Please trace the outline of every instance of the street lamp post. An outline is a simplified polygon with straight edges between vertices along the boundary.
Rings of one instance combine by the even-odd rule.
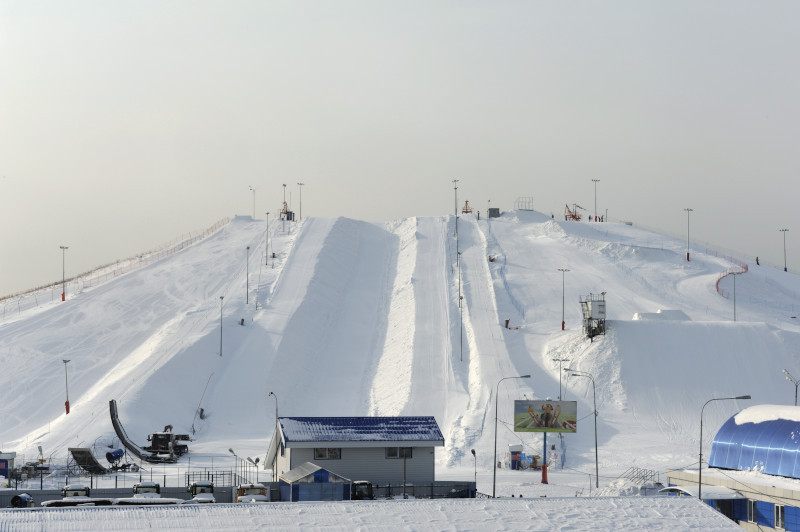
[[[784,254],[784,271],[786,272],[788,271],[787,267],[786,254],[786,233],[789,229],[787,228],[786,228],[778,230],[783,233]]]
[[[282,219],[282,229],[284,233],[285,231],[285,226],[286,216],[288,216],[288,208],[286,202],[286,184],[282,184],[283,188],[283,204],[281,217]]]
[[[800,386],[800,381],[796,379],[785,369],[782,370],[786,376],[786,380],[788,380],[792,382],[795,386],[795,406],[797,406],[798,386]]]
[[[497,454],[497,433],[498,411],[498,400],[499,386],[502,381],[508,379],[525,379],[530,378],[530,375],[524,375],[520,376],[504,377],[497,382],[495,395],[496,401],[494,445],[493,464],[493,480],[492,497],[495,498],[496,488],[496,474],[497,466],[496,462]]]
[[[457,241],[457,245],[458,243],[458,208],[457,193],[458,187],[457,183],[460,181],[457,179],[451,180],[454,184],[454,204],[455,226],[455,234]],[[458,252],[458,245],[457,250]]]
[[[247,246],[246,249],[246,304],[249,304],[249,254],[250,246]]]
[[[562,362],[566,362],[570,361],[567,359],[559,358],[555,358],[551,360],[559,363],[559,393],[558,398],[560,402],[562,399]]]
[[[687,212],[687,251],[686,258],[687,256],[687,261],[690,261],[690,255],[689,224],[690,212],[694,212],[692,208],[686,208],[683,210]]]
[[[70,414],[70,406],[68,392],[68,381],[67,364],[71,361],[68,359],[61,359],[65,366],[65,381],[66,399],[65,404],[66,414]]]
[[[220,347],[219,356],[222,357],[222,351],[223,353],[222,345],[223,347],[222,341],[222,337],[223,321],[222,323],[223,315],[223,302],[224,296],[220,296]]]
[[[594,208],[595,220],[593,221],[597,222],[598,221],[597,210],[597,183],[601,180],[597,179],[591,179],[594,183]]]
[[[565,370],[571,372],[571,376],[581,376],[590,378],[592,383],[593,389],[594,420],[595,442],[596,473],[596,488],[599,488],[599,465],[598,450],[597,427],[597,418],[596,395],[596,390],[595,381],[593,377],[590,373],[569,368]]]
[[[65,251],[70,248],[67,246],[59,246],[62,251],[62,302],[65,301]]]
[[[252,185],[248,188],[252,191],[253,195],[253,219],[255,219],[255,197],[256,187],[255,189]]]
[[[742,396],[718,398],[712,398],[705,402],[701,410],[700,427],[700,441],[699,456],[698,479],[698,499],[702,502],[702,462],[703,464],[702,456],[703,438],[702,434],[703,430],[703,412],[706,405],[712,401],[729,400],[746,400],[751,399],[751,395],[742,395]]]
[[[265,266],[269,264],[269,215],[269,211],[266,212],[267,220],[266,242],[266,255]]]
[[[275,433],[274,438],[277,444],[279,419],[278,414],[278,401],[277,396],[274,392],[270,391],[268,395],[274,397],[275,401]],[[277,447],[276,450],[275,460],[272,465],[273,473],[273,481],[277,481]]]
[[[256,472],[257,477],[256,479],[256,483],[259,483],[258,464],[260,460],[258,456],[254,461],[251,457],[247,457],[247,461],[253,465]]]
[[[562,327],[562,331],[565,330],[565,273],[571,270],[562,268],[557,270],[562,272]]]
[[[305,184],[305,183],[298,182],[297,184],[299,187],[299,219],[302,220],[302,186],[306,185]]]

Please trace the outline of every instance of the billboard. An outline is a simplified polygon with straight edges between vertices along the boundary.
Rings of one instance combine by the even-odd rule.
[[[514,432],[551,432],[576,433],[577,411],[577,401],[524,400],[516,400],[514,406]]]

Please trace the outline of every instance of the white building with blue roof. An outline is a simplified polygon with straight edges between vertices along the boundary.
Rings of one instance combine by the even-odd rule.
[[[343,477],[355,480],[367,480],[375,484],[426,484],[435,482],[435,447],[444,447],[444,439],[434,416],[416,417],[279,417],[278,425],[269,447],[266,464],[271,464],[275,479],[305,462],[311,462]]]

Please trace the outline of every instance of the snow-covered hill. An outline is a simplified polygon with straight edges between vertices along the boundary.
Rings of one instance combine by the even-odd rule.
[[[267,223],[239,216],[212,236],[175,255],[97,287],[69,295],[66,302],[50,302],[0,322],[0,391],[0,447],[31,460],[40,454],[66,456],[66,449],[113,439],[108,402],[116,398],[127,433],[136,441],[170,423],[179,432],[194,432],[192,460],[226,455],[232,445],[243,455],[263,455],[274,428],[275,394],[280,415],[435,415],[445,437],[445,449],[437,451],[437,476],[473,467],[471,448],[476,449],[480,471],[492,471],[495,400],[499,406],[498,450],[521,440],[530,452],[541,453],[541,435],[515,435],[509,428],[514,399],[558,397],[579,401],[579,433],[565,436],[569,468],[590,472],[594,464],[591,381],[559,374],[559,365],[592,373],[597,387],[599,458],[603,478],[611,478],[632,466],[662,470],[696,463],[701,407],[709,398],[752,394],[752,402],[716,402],[706,409],[704,419],[710,433],[738,409],[757,403],[792,404],[795,390],[780,371],[785,368],[798,376],[800,280],[792,274],[755,264],[736,278],[736,322],[731,274],[717,284],[720,275],[737,263],[704,249],[693,249],[688,263],[685,243],[622,224],[559,221],[535,212],[517,211],[489,221],[464,215],[457,220],[451,216],[407,219],[383,225],[342,218],[270,223],[269,253],[265,253]],[[579,296],[606,292],[609,333],[591,342],[582,335]],[[66,364],[71,413],[64,415],[65,368]],[[504,380],[497,391],[501,378],[527,374],[532,378]],[[561,331],[562,301],[567,330]]]

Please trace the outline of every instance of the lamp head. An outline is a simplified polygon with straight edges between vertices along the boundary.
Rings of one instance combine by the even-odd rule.
[[[531,376],[529,373],[528,375],[523,375],[519,377],[521,378],[530,378]]]
[[[734,398],[737,399],[743,399],[741,400],[747,399],[751,399],[751,395],[741,395],[743,396],[738,396]]]
[[[471,449],[471,454],[474,456],[476,456],[476,454],[474,449]]]
[[[229,451],[232,455],[236,456],[235,453],[232,448],[229,448]]]

